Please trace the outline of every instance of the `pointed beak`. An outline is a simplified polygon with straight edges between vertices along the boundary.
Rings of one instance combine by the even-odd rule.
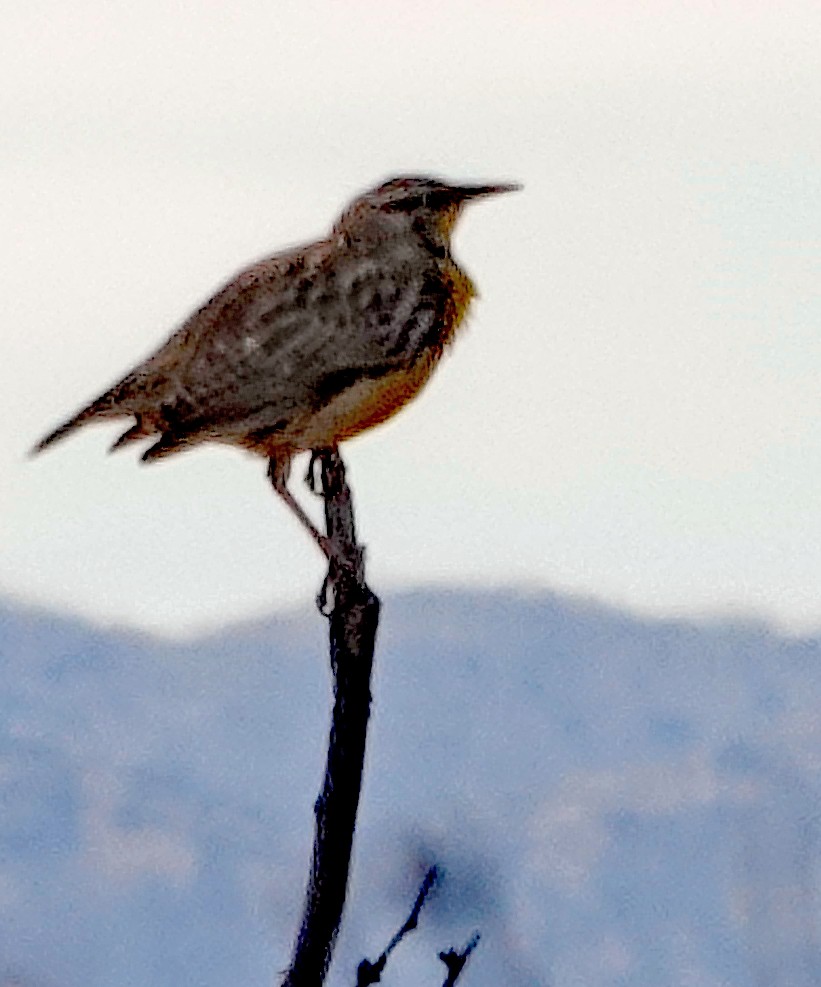
[[[503,183],[505,184],[483,185],[471,185],[457,186],[453,188],[453,192],[462,200],[467,200],[507,193],[521,190],[523,186],[517,183]]]

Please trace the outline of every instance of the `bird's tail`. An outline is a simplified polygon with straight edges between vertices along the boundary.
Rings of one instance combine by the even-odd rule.
[[[112,417],[118,417],[129,413],[115,406],[111,392],[107,392],[43,438],[30,450],[30,455],[36,455],[43,451],[54,443],[64,438],[91,421]]]

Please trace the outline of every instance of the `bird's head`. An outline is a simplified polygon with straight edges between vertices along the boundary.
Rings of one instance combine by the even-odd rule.
[[[481,198],[521,189],[519,184],[451,184],[439,179],[428,177],[398,177],[389,180],[361,195],[351,203],[335,225],[334,230],[357,234],[370,230],[384,234],[414,231],[427,239],[447,246],[452,230],[464,204]]]

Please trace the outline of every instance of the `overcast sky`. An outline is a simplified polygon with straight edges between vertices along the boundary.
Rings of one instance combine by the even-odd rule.
[[[520,180],[525,192],[474,205],[460,225],[454,250],[481,290],[468,327],[424,395],[393,422],[344,446],[374,589],[424,582],[520,585],[578,591],[651,612],[758,612],[796,628],[821,627],[821,10],[816,2],[482,2],[446,3],[347,2],[56,3],[18,4],[2,18],[0,188],[4,358],[0,424],[0,590],[100,619],[180,632],[311,600],[323,575],[320,555],[266,486],[264,462],[228,449],[206,449],[142,468],[137,450],[106,456],[117,426],[90,429],[36,461],[24,458],[29,445],[152,351],[187,313],[243,264],[286,245],[320,236],[351,195],[393,173],[431,172],[457,180]]]

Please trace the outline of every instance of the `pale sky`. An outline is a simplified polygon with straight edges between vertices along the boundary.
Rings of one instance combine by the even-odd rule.
[[[454,250],[481,290],[468,326],[426,392],[394,421],[344,446],[376,591],[428,582],[566,589],[652,613],[759,613],[794,629],[821,628],[821,9],[816,2],[361,2],[126,3],[43,0],[4,13],[0,65],[0,204],[5,353],[0,424],[0,591],[95,618],[179,633],[312,600],[323,575],[320,555],[266,485],[264,462],[226,448],[208,449],[142,468],[136,449],[107,457],[117,426],[89,429],[37,460],[25,459],[27,447],[157,347],[181,319],[247,262],[285,246],[322,235],[350,196],[391,174],[429,172],[455,180],[522,181],[525,192],[476,205],[464,215]]]

